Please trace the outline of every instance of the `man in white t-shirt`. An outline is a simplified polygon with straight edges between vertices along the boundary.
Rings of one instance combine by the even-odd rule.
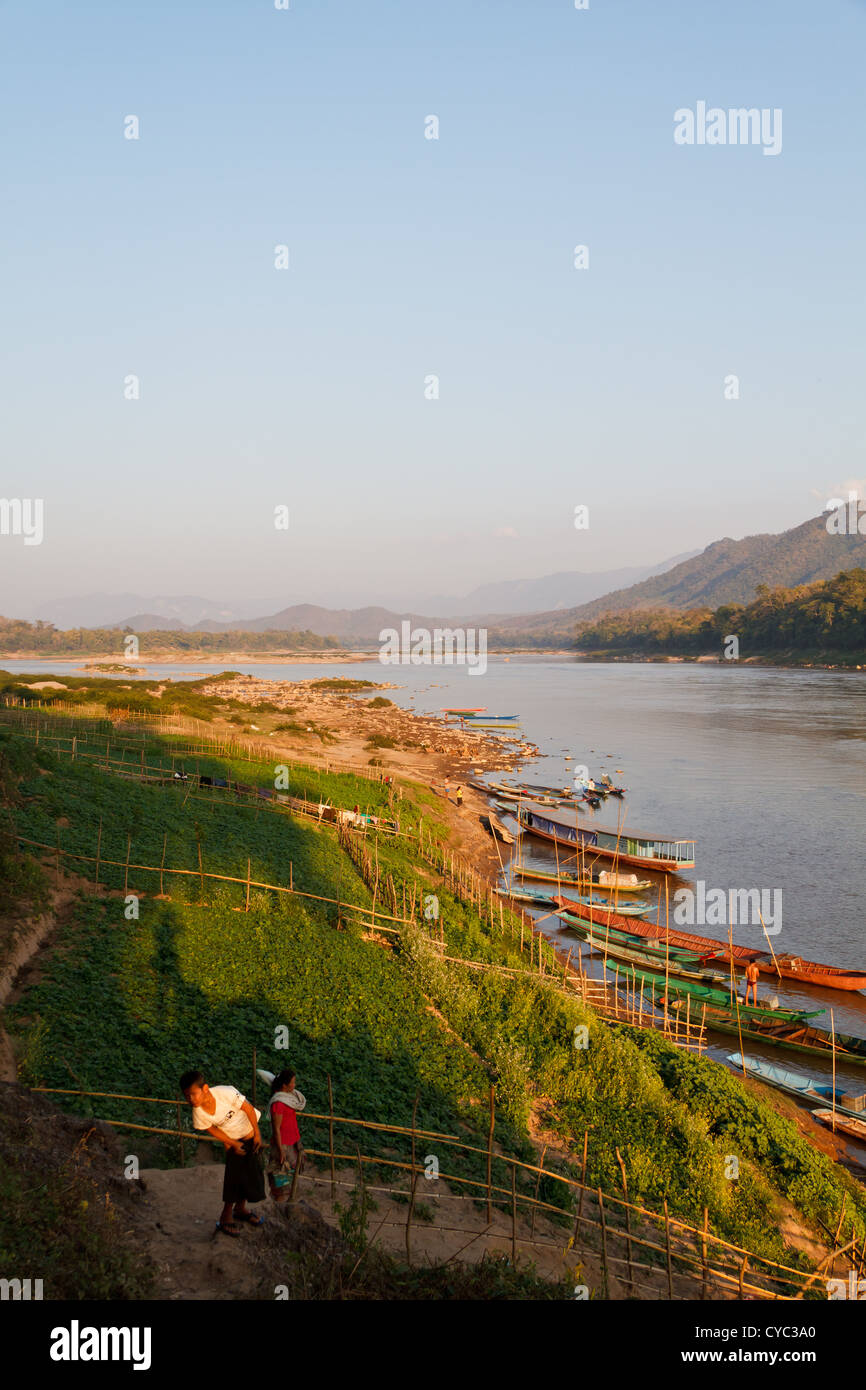
[[[238,1221],[260,1227],[264,1220],[248,1210],[247,1201],[257,1202],[265,1199],[264,1177],[259,1156],[262,1145],[258,1124],[260,1114],[235,1087],[218,1085],[210,1088],[200,1070],[185,1072],[180,1079],[180,1086],[192,1108],[194,1129],[206,1132],[224,1144],[226,1155],[225,1173],[222,1193],[224,1205],[217,1229],[232,1237],[239,1236]]]

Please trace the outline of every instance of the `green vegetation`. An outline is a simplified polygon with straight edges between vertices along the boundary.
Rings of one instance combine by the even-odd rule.
[[[323,678],[311,682],[311,688],[331,691],[337,693],[350,693],[362,690],[377,688],[376,683],[364,679],[342,678]]]
[[[127,1201],[128,1184],[121,1177],[121,1154],[110,1137],[70,1118],[58,1118],[44,1099],[12,1086],[4,1088],[4,1112],[0,1135],[0,1271],[4,1277],[42,1279],[44,1299],[126,1300],[153,1297],[152,1271],[136,1249],[118,1209]]]
[[[726,636],[736,634],[740,645],[740,657],[773,656],[813,661],[829,655],[836,662],[851,664],[866,662],[866,570],[858,568],[838,574],[832,579],[792,589],[759,587],[757,597],[746,606],[726,605],[712,611],[708,608],[644,610],[615,613],[579,627],[576,642],[582,650],[596,655],[628,653],[694,655],[714,652],[721,657]]]
[[[524,942],[513,914],[468,903],[431,865],[435,844],[447,834],[441,802],[427,789],[404,783],[399,808],[402,836],[354,835],[293,816],[282,806],[188,783],[147,784],[134,780],[139,762],[273,789],[273,763],[186,752],[180,737],[122,735],[103,720],[42,720],[39,747],[14,732],[16,716],[5,710],[0,749],[7,832],[86,856],[100,848],[99,892],[83,891],[40,980],[8,1012],[24,1082],[164,1097],[165,1107],[112,1100],[101,1113],[130,1122],[174,1126],[177,1075],[189,1065],[248,1089],[254,1046],[259,1065],[275,1071],[290,1061],[309,1102],[302,1129],[308,1148],[327,1148],[327,1087],[331,1075],[337,1114],[408,1127],[417,1096],[419,1126],[485,1148],[488,1087],[495,1086],[497,1143],[505,1153],[534,1162],[530,1128],[540,1123],[575,1160],[589,1131],[587,1180],[615,1193],[621,1189],[618,1149],[626,1163],[630,1198],[700,1225],[706,1206],[713,1232],[762,1254],[796,1263],[780,1232],[780,1199],[785,1197],[814,1229],[834,1226],[843,1202],[861,1240],[866,1229],[866,1196],[843,1171],[809,1148],[794,1128],[717,1064],[665,1045],[656,1034],[606,1025],[537,970],[538,941]],[[289,770],[289,793],[387,815],[391,800],[387,787],[361,777],[296,765]],[[371,1155],[405,1161],[407,1138],[338,1127],[338,1151],[352,1161],[356,1140]],[[483,1181],[485,1156],[439,1146],[442,1171]],[[414,924],[392,934],[370,933],[365,925],[375,892],[378,909],[400,918],[415,904]],[[545,1177],[538,1194],[570,1216],[565,1188]],[[252,888],[246,912],[247,872],[255,882],[288,885],[312,898]],[[177,1163],[176,1141],[152,1141],[158,1161]],[[139,918],[126,919],[124,893],[139,897]],[[742,1161],[738,1182],[724,1175],[731,1152]],[[70,860],[69,866],[94,882],[95,864]],[[166,865],[191,871],[159,882],[162,855]],[[199,877],[198,868],[238,879],[224,884]],[[108,749],[121,763],[122,778],[103,765]],[[280,1027],[288,1028],[288,1053],[274,1047]],[[88,1103],[71,1095],[62,1104],[79,1114]],[[506,1184],[506,1173],[496,1161],[493,1181]],[[581,1027],[588,1029],[588,1047],[575,1045]],[[461,960],[498,968],[470,970]],[[21,865],[35,860],[12,849]],[[68,755],[75,730],[76,760]]]
[[[318,635],[308,630],[282,630],[248,631],[240,629],[220,632],[159,629],[135,633],[142,653],[152,659],[156,654],[215,653],[237,651],[254,653],[340,649],[343,645],[336,637]],[[133,632],[131,628],[108,628],[59,630],[49,623],[0,618],[0,652],[7,654],[18,652],[35,653],[61,657],[93,653],[122,654],[123,637]]]

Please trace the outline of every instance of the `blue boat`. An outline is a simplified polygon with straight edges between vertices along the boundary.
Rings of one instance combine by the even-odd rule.
[[[736,1053],[728,1056],[727,1060],[737,1071],[742,1072],[744,1064],[747,1072],[756,1078],[807,1102],[825,1106],[829,1105],[839,1112],[863,1120],[866,1116],[866,1107],[859,1111],[844,1102],[855,1099],[840,1086],[834,1090],[831,1084],[812,1081],[809,1077],[783,1067],[754,1058],[744,1057]]]

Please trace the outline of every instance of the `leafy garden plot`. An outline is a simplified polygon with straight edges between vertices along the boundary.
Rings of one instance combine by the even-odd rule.
[[[620,1187],[619,1151],[627,1168],[630,1196],[657,1210],[667,1198],[671,1211],[699,1224],[705,1205],[714,1231],[763,1253],[781,1255],[777,1192],[786,1195],[812,1221],[834,1224],[844,1196],[850,1216],[862,1226],[866,1205],[852,1181],[714,1063],[679,1052],[650,1034],[607,1027],[551,983],[441,961],[429,935],[442,934],[448,956],[527,970],[529,957],[512,934],[446,889],[410,839],[382,838],[366,845],[399,896],[421,890],[437,895],[440,915],[433,927],[407,928],[390,946],[364,939],[360,926],[338,926],[334,906],[254,891],[246,913],[243,889],[190,879],[171,880],[172,902],[143,898],[138,921],[125,921],[122,898],[98,899],[85,892],[41,980],[11,1011],[26,1080],[171,1098],[182,1069],[202,1065],[211,1077],[250,1089],[253,1046],[260,1064],[274,1070],[290,1060],[312,1110],[327,1110],[327,1075],[332,1075],[336,1113],[409,1126],[416,1094],[419,1125],[484,1144],[484,1113],[490,1076],[497,1086],[497,1142],[517,1157],[532,1157],[528,1134],[533,1109],[556,1140],[578,1154],[589,1129],[588,1181],[616,1192]],[[253,878],[287,884],[290,863],[297,888],[370,906],[370,883],[331,830],[288,817],[269,806],[193,797],[183,786],[138,784],[16,742],[15,788],[9,811],[20,834],[52,844],[60,827],[61,847],[92,856],[102,820],[102,855],[123,861],[131,835],[134,862],[158,863],[166,837],[166,863],[196,868],[200,846],[205,870],[245,877],[250,858]],[[405,1140],[351,1132],[366,1152],[405,1158]],[[482,1173],[483,1157],[439,1155],[443,1170]],[[335,804],[351,805],[357,779],[329,774]],[[173,1107],[160,1120],[114,1101],[116,1116],[175,1126]],[[400,815],[421,820],[428,805],[406,787]],[[309,1119],[303,1128],[308,1146],[327,1148],[327,1127]],[[724,1177],[730,1152],[743,1159],[738,1182]],[[101,871],[101,883],[122,889],[125,870]],[[288,1052],[274,1050],[274,1028],[289,1028]],[[574,1048],[575,1026],[589,1027],[589,1048]],[[128,890],[154,890],[130,870]],[[762,1126],[773,1142],[761,1143],[753,1132]],[[542,1184],[541,1197],[563,1198]],[[177,1162],[175,1144],[163,1160]]]

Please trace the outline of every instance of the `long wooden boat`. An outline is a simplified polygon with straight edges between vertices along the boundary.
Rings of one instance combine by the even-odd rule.
[[[540,805],[551,806],[568,809],[573,808],[582,808],[585,803],[595,808],[601,804],[601,797],[591,792],[568,793],[560,792],[555,789],[541,789],[531,785],[503,783],[502,787],[522,800]]]
[[[787,954],[778,954],[774,957],[771,952],[729,943],[723,940],[673,928],[635,922],[631,925],[617,923],[613,913],[608,923],[608,914],[593,920],[602,925],[617,925],[641,935],[651,934],[663,941],[688,949],[700,949],[714,953],[719,964],[743,971],[751,961],[755,962],[761,974],[844,991],[866,989],[866,972],[824,965]]]
[[[576,893],[574,897],[565,899],[555,895],[544,895],[544,901],[562,917],[573,916],[579,918],[581,907],[589,907],[600,910],[612,910],[614,906],[613,900],[601,894],[591,893]],[[638,918],[642,917],[653,908],[651,903],[640,901],[621,905],[619,909],[620,915]],[[571,902],[575,911],[570,914],[558,906],[561,901]]]
[[[544,893],[521,893],[518,889],[512,888],[503,888],[501,893],[513,903],[526,903],[531,907],[547,907],[550,899],[545,897]]]
[[[837,1033],[833,1036],[830,1031],[803,1023],[752,1019],[741,1019],[739,1025],[736,1018],[707,1007],[706,1024],[714,1030],[738,1035],[743,1039],[829,1059],[835,1049],[837,1060],[851,1065],[866,1066],[866,1038]],[[668,1007],[683,1009],[685,1000],[670,1000]],[[665,1005],[661,995],[656,1001],[660,1008]]]
[[[623,787],[617,787],[608,779],[603,778],[599,779],[595,779],[589,778],[582,784],[586,791],[597,796],[605,797],[609,795],[620,797],[624,795],[626,789]]]
[[[866,1119],[846,1116],[840,1119],[838,1111],[821,1109],[813,1111],[814,1117],[827,1126],[840,1130],[852,1137],[866,1143]]]
[[[736,1025],[737,1018],[750,1022],[777,1021],[802,1023],[825,1012],[824,1010],[813,1011],[791,1010],[758,1005],[747,1005],[740,999],[731,1000],[729,990],[716,984],[710,985],[699,979],[680,978],[666,981],[664,973],[659,974],[659,966],[651,972],[627,965],[625,973],[651,991],[673,996],[674,1000],[688,995],[707,1008],[707,1018],[720,1014],[733,1019]]]
[[[576,824],[575,814],[530,803],[519,806],[519,820],[526,830],[544,839],[575,851],[583,851],[589,856],[607,857],[621,863],[673,873],[695,866],[695,841],[648,835],[628,829],[610,830]]]
[[[635,875],[618,875],[608,871],[597,871],[583,875],[569,871],[563,871],[558,874],[524,867],[516,871],[519,877],[557,884],[574,884],[581,886],[599,887],[622,894],[632,894],[649,890],[653,885],[650,879],[640,879]]]
[[[491,832],[495,838],[507,845],[513,845],[515,842],[515,837],[502,823],[494,814],[488,813],[486,818]]]
[[[809,1103],[816,1103],[822,1106],[834,1105],[836,1112],[864,1120],[866,1116],[862,1109],[858,1111],[845,1103],[847,1093],[843,1087],[834,1088],[830,1083],[816,1082],[801,1073],[754,1058],[736,1053],[728,1056],[727,1061],[740,1073],[745,1066],[746,1071],[757,1079]]]
[[[557,913],[577,935],[593,935],[598,942],[605,943],[609,941],[633,951],[638,951],[648,957],[664,962],[670,960],[682,963],[705,966],[714,962],[714,956],[687,951],[682,948],[659,944],[650,939],[608,927],[598,927],[583,920],[580,913],[561,910]]]
[[[520,717],[516,714],[500,715],[490,714],[480,711],[473,713],[469,713],[464,716],[468,722],[474,722],[481,719],[484,723],[514,722]]]
[[[634,973],[639,979],[644,971],[648,978],[659,979],[658,971],[666,969],[668,984],[672,991],[671,981],[683,982],[687,985],[712,987],[725,984],[725,977],[702,966],[699,957],[689,958],[674,958],[667,962],[617,943],[606,941],[603,936],[590,933],[580,933],[587,944],[604,955],[606,963],[613,960],[617,966],[627,966],[630,979]],[[661,975],[663,984],[666,977]]]
[[[441,711],[449,715],[460,716],[471,716],[482,714],[486,712],[486,707],[461,708],[455,707],[443,707]]]

